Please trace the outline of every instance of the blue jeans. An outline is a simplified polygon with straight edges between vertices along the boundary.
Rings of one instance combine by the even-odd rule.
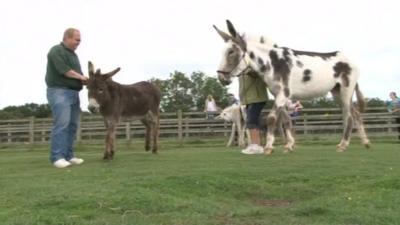
[[[60,159],[64,159],[69,160],[74,157],[73,150],[73,145],[76,135],[79,119],[80,111],[79,91],[69,89],[61,88],[47,88],[47,98],[52,111],[53,119],[53,124],[51,136],[51,142],[50,161],[54,162]]]

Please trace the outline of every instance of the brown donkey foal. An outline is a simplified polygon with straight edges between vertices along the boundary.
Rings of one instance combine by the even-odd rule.
[[[99,68],[94,72],[94,65],[90,62],[88,63],[89,71],[89,80],[87,85],[89,100],[89,104],[88,108],[92,113],[96,112],[100,112],[104,119],[105,125],[107,129],[106,146],[103,159],[113,159],[114,151],[114,144],[116,128],[121,117],[123,117],[141,120],[146,129],[145,136],[145,147],[146,151],[152,150],[153,153],[157,153],[158,147],[159,125],[159,109],[161,93],[158,87],[151,83],[144,81],[128,85],[119,84],[110,78],[120,70],[120,67],[106,74],[102,74]],[[151,137],[153,140],[153,144],[151,147]]]

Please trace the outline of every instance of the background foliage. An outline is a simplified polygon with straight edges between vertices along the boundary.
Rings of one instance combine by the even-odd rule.
[[[164,112],[176,112],[177,110],[188,111],[203,111],[206,97],[210,94],[214,97],[218,106],[222,109],[229,105],[228,90],[226,86],[222,86],[216,78],[208,76],[201,71],[193,72],[190,76],[182,72],[176,71],[171,73],[168,79],[163,80],[156,78],[149,79],[149,81],[157,85],[163,94],[161,102],[161,110]],[[0,111],[0,119],[13,119],[31,117],[42,118],[51,117],[51,110],[48,104],[27,103],[27,104],[19,106],[10,106],[6,107]],[[338,107],[338,104],[331,98],[323,97],[322,97],[307,101],[302,101],[304,108],[331,108]],[[377,98],[372,98],[370,99],[366,99],[368,107],[373,107],[386,106],[386,102]],[[269,109],[273,106],[273,99],[270,94],[270,98],[265,107]],[[231,93],[236,95],[239,93]],[[85,112],[85,114],[90,114]]]
[[[228,105],[228,92],[227,87],[221,85],[216,78],[207,76],[202,72],[194,72],[189,76],[176,70],[175,72],[170,74],[170,79],[162,80],[154,78],[149,80],[159,86],[163,94],[163,97],[161,103],[161,110],[165,112],[174,112],[178,110],[187,111],[203,111],[206,97],[210,94],[214,97],[218,106],[222,109]]]

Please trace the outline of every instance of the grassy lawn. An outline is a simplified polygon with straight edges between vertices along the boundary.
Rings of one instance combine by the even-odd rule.
[[[101,160],[103,149],[103,144],[89,144],[77,146],[77,155],[85,159],[85,164],[65,169],[56,169],[48,163],[48,146],[3,146],[0,151],[0,224],[14,225],[47,224],[51,225],[72,224],[80,225],[133,224],[137,225],[168,224],[174,225],[241,224],[249,225],[256,224],[302,224],[306,225],[343,224],[355,225],[400,224],[400,143],[394,139],[373,139],[373,149],[365,150],[356,138],[346,153],[335,153],[335,145],[338,138],[330,140],[308,139],[299,140],[295,154],[283,154],[280,145],[272,156],[256,155],[249,156],[240,154],[238,148],[225,148],[223,139],[192,139],[181,146],[176,142],[165,139],[161,140],[161,150],[157,156],[143,151],[143,142],[134,142],[129,147],[127,143],[118,143],[115,159],[109,163]]]

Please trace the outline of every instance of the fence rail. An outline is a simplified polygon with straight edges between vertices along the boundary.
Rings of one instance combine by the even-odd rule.
[[[180,140],[194,136],[227,136],[231,129],[231,124],[221,120],[207,120],[204,112],[179,112],[173,113],[162,113],[160,121],[160,136],[177,138]],[[0,144],[31,143],[45,143],[49,141],[52,123],[52,118],[41,119],[32,117],[27,119],[5,120],[0,120]],[[301,116],[294,118],[294,131],[299,134],[321,134],[342,133],[342,116],[339,108],[330,108],[328,109],[304,109]],[[378,108],[369,108],[367,112],[363,113],[363,117],[366,130],[369,135],[398,135],[397,130],[400,124],[396,124],[395,120],[396,116],[386,112],[385,108],[380,107]],[[77,134],[77,141],[87,141],[104,139],[106,131],[104,125],[102,116],[81,116]],[[139,121],[122,120],[117,127],[117,138],[129,140],[144,136],[144,128]],[[264,114],[269,111],[263,111]]]

